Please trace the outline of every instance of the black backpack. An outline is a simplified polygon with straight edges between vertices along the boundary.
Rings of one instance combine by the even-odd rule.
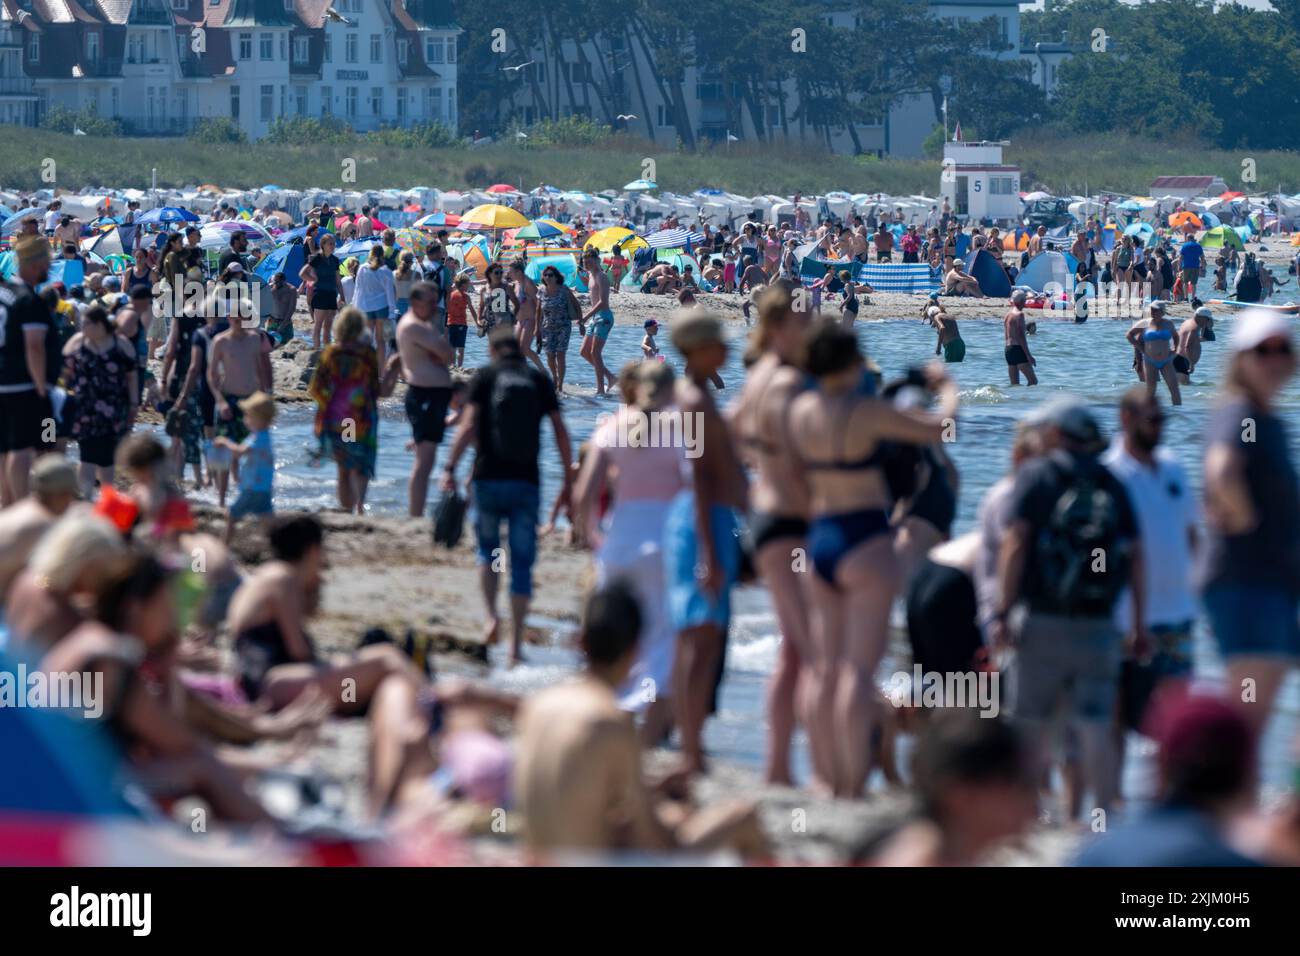
[[[510,362],[496,367],[491,394],[491,418],[488,438],[491,454],[497,461],[520,466],[534,466],[539,456],[539,400],[536,383],[523,362]]]
[[[1108,615],[1128,580],[1129,546],[1120,539],[1120,507],[1114,491],[1100,482],[1102,465],[1075,470],[1067,487],[1057,500],[1045,527],[1039,532],[1035,556],[1037,576],[1043,583],[1043,594],[1055,612],[1073,615]]]

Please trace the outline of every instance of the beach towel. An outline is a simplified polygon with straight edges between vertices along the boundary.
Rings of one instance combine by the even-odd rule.
[[[865,282],[875,290],[881,292],[900,292],[914,294],[930,294],[939,290],[941,286],[941,278],[939,270],[932,270],[927,263],[874,263],[857,263],[854,273],[854,281]]]

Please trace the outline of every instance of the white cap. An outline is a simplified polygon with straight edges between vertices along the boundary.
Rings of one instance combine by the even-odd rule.
[[[1292,336],[1293,320],[1281,313],[1265,309],[1250,309],[1241,314],[1233,323],[1230,340],[1230,346],[1233,352],[1249,351],[1271,338],[1280,336],[1290,340]]]

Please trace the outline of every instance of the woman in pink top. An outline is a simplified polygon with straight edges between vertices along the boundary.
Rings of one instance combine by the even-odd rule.
[[[781,244],[775,226],[769,226],[763,241],[764,257],[764,269],[770,280],[777,278],[781,253]]]
[[[671,685],[676,637],[668,617],[661,542],[670,502],[684,486],[686,455],[699,436],[684,429],[681,417],[671,405],[674,376],[671,366],[658,361],[626,366],[618,379],[627,403],[605,418],[595,431],[576,486],[574,515],[582,540],[588,541],[594,549],[598,584],[620,577],[628,579],[635,588],[643,613],[643,628],[637,661],[620,692],[624,709],[644,713],[643,740],[658,743],[672,714]],[[602,522],[598,507],[607,490],[612,497],[612,505]]]

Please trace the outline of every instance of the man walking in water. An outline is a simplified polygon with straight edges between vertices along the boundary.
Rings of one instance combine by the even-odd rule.
[[[1201,358],[1202,342],[1214,340],[1212,311],[1207,307],[1201,306],[1195,310],[1192,317],[1184,321],[1180,326],[1177,334],[1175,355],[1172,363],[1181,384],[1190,384],[1190,378]]]
[[[1012,304],[1004,316],[1004,357],[1008,367],[1010,384],[1017,385],[1023,372],[1027,385],[1037,385],[1038,381],[1033,366],[1037,363],[1030,353],[1027,338],[1025,316],[1023,311],[1027,297],[1024,291],[1018,290],[1012,294]]]
[[[730,618],[730,591],[738,578],[740,559],[735,511],[746,506],[747,480],[726,423],[713,400],[707,383],[726,360],[727,350],[720,319],[705,312],[691,312],[674,321],[671,341],[686,360],[685,380],[679,383],[677,398],[685,433],[693,428],[698,456],[691,458],[691,486],[677,495],[670,506],[665,529],[665,561],[670,617],[679,638],[674,682],[682,747],[683,768],[689,772],[704,771],[702,728],[707,715],[712,712]]]
[[[593,367],[596,373],[596,396],[604,396],[607,383],[612,388],[616,379],[603,362],[602,353],[615,320],[609,304],[609,282],[602,269],[599,254],[595,249],[588,249],[583,256],[591,307],[582,320],[591,322],[580,353]]]
[[[408,485],[409,515],[416,518],[423,515],[427,497],[428,482],[436,461],[437,448],[443,437],[446,415],[452,392],[449,366],[454,354],[449,340],[436,323],[438,293],[434,284],[418,281],[410,289],[408,310],[398,323],[396,334],[398,358],[408,388],[405,400],[405,411],[412,430],[416,455]]]

